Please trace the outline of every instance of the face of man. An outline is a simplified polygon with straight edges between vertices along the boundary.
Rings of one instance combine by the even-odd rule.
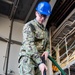
[[[47,16],[39,13],[36,11],[35,15],[36,13],[36,19],[40,24],[44,24],[42,23],[46,20]]]

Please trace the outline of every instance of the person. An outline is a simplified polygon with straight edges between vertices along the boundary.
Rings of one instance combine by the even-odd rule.
[[[47,70],[47,66],[42,62],[41,56],[45,56],[45,60],[47,60],[48,55],[50,52],[49,53],[50,49],[49,51],[50,47],[48,35],[48,32],[46,28],[43,24],[43,23],[46,19],[48,15],[49,16],[51,13],[51,7],[49,3],[45,1],[44,1],[42,2],[41,2],[37,5],[35,13],[36,18],[26,23],[23,28],[23,43],[20,50],[19,55],[19,60],[18,58],[19,66],[19,71],[20,75],[43,75],[44,70]]]

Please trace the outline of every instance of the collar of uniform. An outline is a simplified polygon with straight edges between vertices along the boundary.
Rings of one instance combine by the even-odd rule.
[[[39,24],[37,20],[35,18],[34,20],[39,27],[44,30],[45,30],[45,28],[43,24]]]

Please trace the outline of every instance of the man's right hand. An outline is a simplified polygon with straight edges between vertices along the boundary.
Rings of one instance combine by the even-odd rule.
[[[47,70],[47,66],[43,63],[42,62],[39,66],[39,70],[40,69],[42,75],[43,75],[45,69],[46,70]]]

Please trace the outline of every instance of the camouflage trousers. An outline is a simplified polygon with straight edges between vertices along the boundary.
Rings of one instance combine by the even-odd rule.
[[[36,64],[30,59],[31,58],[25,57],[23,58],[22,58],[19,64],[19,74],[22,75],[41,75],[41,73],[38,67],[39,66],[35,67]]]

